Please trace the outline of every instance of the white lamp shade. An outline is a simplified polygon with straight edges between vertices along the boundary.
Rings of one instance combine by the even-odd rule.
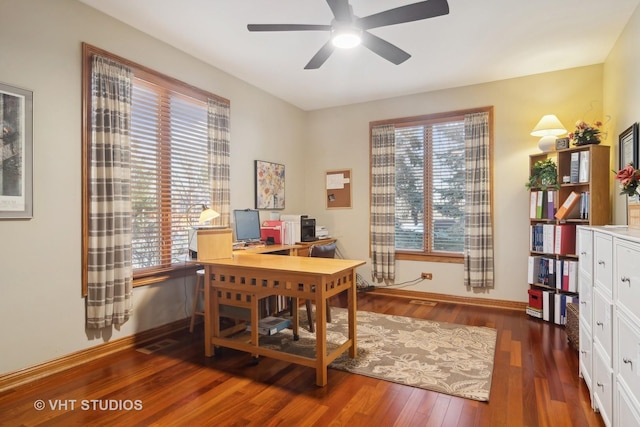
[[[566,133],[566,129],[555,115],[544,115],[540,120],[531,132],[531,135],[540,137],[549,136],[558,136]]]
[[[202,223],[207,222],[220,216],[221,215],[217,212],[209,208],[204,208],[206,209],[203,209],[199,217],[198,223]]]

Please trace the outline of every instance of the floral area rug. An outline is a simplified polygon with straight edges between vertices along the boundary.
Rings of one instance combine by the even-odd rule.
[[[357,311],[357,336],[358,356],[352,360],[346,352],[334,361],[329,367],[388,381],[479,401],[489,401],[497,333],[495,329],[484,327],[476,327],[361,311]],[[300,340],[294,341],[292,331],[288,329],[272,336],[261,337],[261,345],[303,356],[315,357],[315,334],[308,332],[306,312],[301,307],[300,320]],[[327,324],[327,338],[329,351],[347,340],[348,332],[347,309],[331,307],[332,322]]]

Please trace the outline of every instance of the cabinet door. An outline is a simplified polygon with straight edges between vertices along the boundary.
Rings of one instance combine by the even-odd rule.
[[[594,256],[593,260],[594,264],[594,279],[595,285],[600,287],[602,290],[606,290],[606,294],[609,298],[613,297],[612,293],[613,271],[613,249],[612,236],[604,234],[598,232],[594,232]]]
[[[589,390],[593,392],[592,382],[593,372],[593,353],[592,336],[585,329],[581,323],[580,327],[579,338],[579,365],[580,375],[584,380]],[[591,398],[592,402],[593,398]]]
[[[619,381],[624,382],[630,391],[635,401],[640,402],[640,330],[638,325],[633,325],[627,316],[619,314],[616,318],[617,320],[616,359],[617,372]]]
[[[640,320],[640,245],[624,240],[616,239],[615,244],[615,251],[616,255],[615,262],[615,278],[616,288],[614,294],[616,297],[618,306],[622,307],[630,314]]]
[[[593,287],[591,277],[581,270],[578,275],[579,283],[579,303],[580,307],[579,316],[584,322],[584,327],[588,328],[589,333],[591,333],[592,323],[592,314],[593,306],[592,299]]]
[[[603,356],[607,362],[607,366],[611,366],[612,342],[612,331],[613,327],[612,322],[612,303],[599,289],[595,289],[593,296],[594,311],[593,312],[594,319],[593,328],[593,335],[595,343],[598,343],[604,353]]]
[[[593,254],[593,233],[591,230],[578,227],[577,232],[577,253],[579,257],[579,265],[581,271],[591,276],[593,272],[593,260],[592,262]]]
[[[593,380],[594,386],[594,400],[595,406],[599,411],[604,421],[607,426],[612,426],[612,411],[613,407],[612,403],[613,393],[613,373],[601,356],[599,351],[595,350],[594,376]]]
[[[640,426],[640,415],[638,412],[638,408],[630,400],[628,395],[621,386],[616,387],[617,401],[616,405],[617,407],[615,417],[616,425],[620,427],[636,427]]]

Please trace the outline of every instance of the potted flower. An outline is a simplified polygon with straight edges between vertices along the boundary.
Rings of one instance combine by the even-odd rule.
[[[624,168],[619,170],[616,174],[615,179],[620,181],[621,194],[625,194],[628,196],[627,201],[627,222],[629,228],[640,229],[640,203],[638,203],[638,195],[640,180],[640,170],[635,169],[631,163]]]
[[[601,132],[600,127],[602,126],[602,122],[598,121],[594,122],[593,125],[587,123],[581,120],[576,122],[576,127],[575,131],[569,134],[569,138],[573,143],[574,145],[578,146],[590,144],[599,144],[601,141]]]
[[[557,179],[557,164],[551,159],[546,159],[535,162],[532,168],[531,175],[525,186],[529,189],[534,188],[538,188],[542,190],[546,190],[549,188],[558,189],[559,187]]]
[[[640,181],[640,170],[635,169],[631,163],[624,168],[619,170],[616,174],[615,179],[620,181],[621,195],[625,194],[632,197],[637,195],[637,192]]]

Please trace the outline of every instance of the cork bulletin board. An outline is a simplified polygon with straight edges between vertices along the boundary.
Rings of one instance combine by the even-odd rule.
[[[331,170],[326,172],[325,181],[325,196],[327,209],[352,208],[351,195],[351,189],[352,185],[351,178],[351,169],[343,169],[341,170]]]

